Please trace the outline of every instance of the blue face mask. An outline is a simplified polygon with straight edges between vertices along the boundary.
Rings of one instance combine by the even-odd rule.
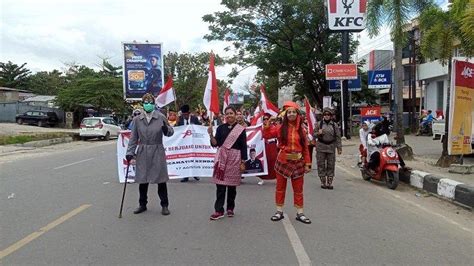
[[[155,108],[155,107],[154,103],[144,103],[143,105],[145,112],[149,113],[153,111]]]

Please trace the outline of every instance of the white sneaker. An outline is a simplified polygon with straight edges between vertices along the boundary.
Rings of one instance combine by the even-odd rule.
[[[263,185],[264,183],[264,181],[262,180],[258,182],[258,185]]]

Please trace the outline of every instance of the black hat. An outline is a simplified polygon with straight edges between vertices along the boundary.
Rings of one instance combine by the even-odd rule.
[[[180,109],[182,113],[189,113],[190,108],[189,105],[185,105],[181,106],[181,109]]]

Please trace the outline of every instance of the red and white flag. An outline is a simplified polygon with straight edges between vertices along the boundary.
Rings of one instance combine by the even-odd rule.
[[[162,88],[160,92],[156,97],[155,99],[155,103],[161,108],[176,100],[175,94],[173,86],[173,80],[171,76],[169,76],[167,81],[165,85]]]
[[[316,119],[315,115],[307,98],[305,96],[304,102],[306,114],[306,118],[308,125],[308,133],[312,136],[314,132],[314,127],[316,123]]]
[[[214,54],[211,52],[210,58],[209,73],[208,79],[204,94],[203,101],[204,105],[208,111],[209,111],[215,114],[219,114],[219,101],[218,88],[215,70],[214,63]]]
[[[279,110],[276,106],[273,105],[271,101],[267,98],[265,90],[265,86],[263,83],[260,88],[261,96],[261,101],[262,109],[265,113],[269,113],[272,116],[278,116]]]
[[[252,126],[263,123],[263,117],[265,113],[263,111],[259,111],[261,112],[256,113],[252,119],[250,123],[251,125]]]
[[[224,97],[223,108],[222,114],[223,113],[224,115],[225,111],[225,110],[230,103],[230,90],[227,88],[225,91]]]

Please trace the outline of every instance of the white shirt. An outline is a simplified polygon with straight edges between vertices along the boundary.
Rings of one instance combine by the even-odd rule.
[[[367,140],[367,148],[369,159],[374,152],[379,150],[378,146],[384,144],[390,144],[390,142],[387,135],[385,134],[382,135],[378,137],[372,138],[372,136],[373,135],[369,134]]]
[[[359,131],[360,140],[362,145],[363,145],[364,148],[367,148],[367,139],[370,132],[368,131],[370,130],[364,130],[362,127]]]

